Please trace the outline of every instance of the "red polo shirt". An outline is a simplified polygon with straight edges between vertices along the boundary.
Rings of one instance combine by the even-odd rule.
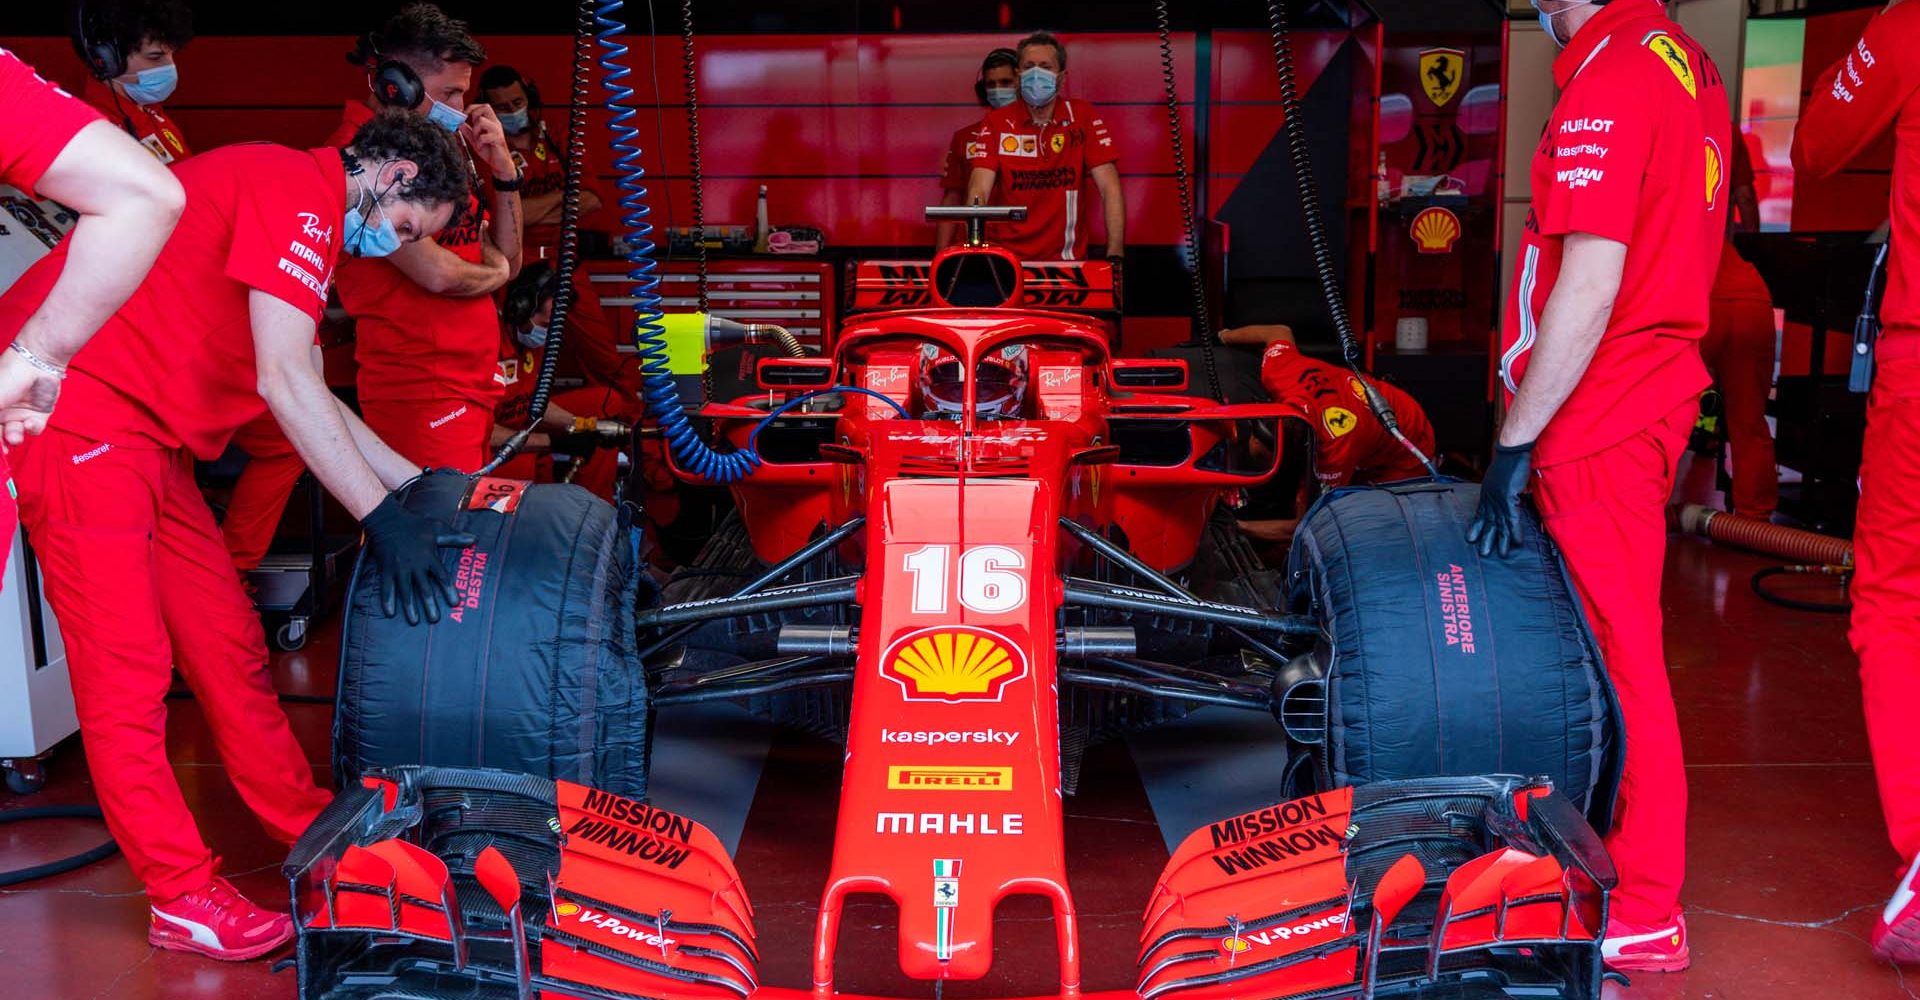
[[[163,105],[143,105],[121,95],[105,82],[90,78],[83,92],[83,98],[110,122],[120,127],[144,146],[164,164],[173,164],[190,156],[191,152],[180,129],[166,114]]]
[[[337,149],[300,150],[262,143],[224,147],[189,159],[174,170],[187,195],[185,212],[145,280],[75,358],[50,425],[116,447],[185,448],[203,461],[219,457],[235,430],[267,410],[258,392],[249,297],[254,289],[268,293],[318,321],[339,252],[346,178]],[[0,343],[8,343],[45,298],[64,265],[70,243],[64,243],[27,272],[0,300]]]
[[[1920,43],[1920,4],[1905,3],[1875,14],[1852,50],[1817,79],[1795,132],[1791,156],[1796,170],[1823,177],[1833,175],[1892,132],[1894,144],[1890,206],[1892,252],[1881,314],[1883,325],[1877,356],[1883,360],[1920,358],[1920,268],[1912,249],[1920,246],[1920,67],[1910,55]]]
[[[381,258],[349,258],[340,268],[339,293],[342,305],[356,321],[357,385],[360,399],[386,402],[457,399],[490,409],[499,397],[500,387],[496,380],[500,325],[492,296],[451,297],[426,291],[389,261]],[[432,239],[470,264],[482,261],[484,209],[476,187],[459,222]],[[359,128],[372,119],[375,113],[362,102],[347,103],[342,122],[327,143],[345,147]]]
[[[978,134],[985,124],[983,119],[955,131],[943,156],[941,171],[941,186],[943,191],[965,192],[973,165],[974,155],[978,142]]]
[[[1708,325],[1708,295],[1720,263],[1726,223],[1730,145],[1729,110],[1721,76],[1703,50],[1666,16],[1658,0],[1615,0],[1595,14],[1554,62],[1555,83],[1562,91],[1531,163],[1532,204],[1524,229],[1503,328],[1502,379],[1509,395],[1521,384],[1545,305],[1559,275],[1563,240],[1570,232],[1592,234],[1627,244],[1622,281],[1603,337],[1584,376],[1538,440],[1536,462],[1542,466],[1584,457],[1638,433],[1710,384],[1697,347]]]
[[[1390,435],[1368,406],[1365,393],[1350,370],[1303,355],[1293,344],[1277,340],[1263,352],[1260,383],[1273,401],[1297,407],[1313,427],[1315,436],[1314,473],[1329,489],[1354,484],[1381,483],[1425,476],[1428,472],[1409,451]],[[1404,434],[1429,456],[1434,450],[1434,434],[1423,410],[1410,395],[1390,384],[1370,379],[1371,384],[1384,396]]]
[[[1004,246],[1024,260],[1085,259],[1091,218],[1101,213],[1085,211],[1085,205],[1098,205],[1097,195],[1090,190],[1090,170],[1119,160],[1115,139],[1095,108],[1087,102],[1063,98],[1056,101],[1051,122],[1043,125],[1032,120],[1032,110],[1023,100],[989,112],[978,130],[969,165],[997,171],[992,203],[1027,207],[1025,222],[988,225],[988,240]]]

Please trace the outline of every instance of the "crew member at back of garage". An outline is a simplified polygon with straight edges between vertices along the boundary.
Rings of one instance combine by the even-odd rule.
[[[969,182],[973,147],[979,142],[979,133],[986,123],[983,117],[956,130],[943,154],[941,169],[942,206],[956,206],[964,203]],[[991,111],[1009,106],[1019,100],[1017,68],[1018,56],[1013,49],[996,48],[985,57],[974,85],[974,93],[981,105]],[[959,222],[941,222],[936,228],[936,252],[958,242],[964,229]]]
[[[1025,206],[1028,215],[1023,222],[989,223],[986,237],[1025,260],[1085,260],[1092,222],[1083,206],[1088,185],[1097,190],[1107,236],[1105,257],[1118,260],[1124,253],[1125,204],[1117,165],[1119,153],[1113,132],[1090,102],[1063,96],[1067,82],[1067,51],[1057,38],[1044,30],[1028,36],[1017,45],[1020,100],[988,114],[971,149],[967,204]]]
[[[1617,812],[1605,842],[1620,873],[1602,953],[1610,967],[1627,971],[1679,971],[1691,961],[1679,898],[1685,870],[1687,792],[1680,735],[1664,658],[1660,596],[1666,541],[1665,506],[1709,377],[1699,351],[1726,226],[1731,118],[1721,76],[1703,49],[1667,17],[1659,0],[1535,0],[1546,30],[1562,49],[1551,67],[1560,95],[1530,165],[1532,203],[1516,253],[1498,373],[1510,400],[1468,537],[1485,556],[1512,553],[1523,516],[1521,494],[1530,483],[1548,534],[1558,543],[1601,648],[1624,721],[1625,755]]]
[[[172,164],[191,155],[181,128],[166,114],[162,103],[172,96],[180,78],[175,54],[193,38],[191,10],[180,0],[101,0],[87,4],[86,34],[76,33],[72,40],[90,74],[81,98],[145,147],[163,164]]]

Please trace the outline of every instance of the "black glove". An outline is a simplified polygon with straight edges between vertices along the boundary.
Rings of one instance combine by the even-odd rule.
[[[1124,256],[1110,255],[1105,258],[1111,267],[1112,283],[1112,295],[1116,312],[1123,312],[1124,302]]]
[[[1495,446],[1495,456],[1482,481],[1477,514],[1467,533],[1468,544],[1477,544],[1481,557],[1496,555],[1505,558],[1518,547],[1522,514],[1520,497],[1527,484],[1531,464],[1530,459],[1534,442],[1516,446]]]
[[[401,504],[398,491],[390,494],[361,521],[368,548],[381,574],[380,595],[382,609],[389,618],[402,609],[409,624],[418,625],[423,616],[429,623],[438,623],[443,609],[456,606],[459,598],[438,554],[441,547],[468,547],[477,541],[472,534],[455,530],[444,522],[410,512]]]

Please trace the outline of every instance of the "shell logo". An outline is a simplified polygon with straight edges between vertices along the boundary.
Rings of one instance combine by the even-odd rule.
[[[1367,401],[1367,393],[1365,388],[1357,377],[1349,376],[1348,381],[1348,385],[1355,398],[1364,403]]]
[[[999,701],[1008,685],[1027,676],[1028,665],[1024,652],[1006,636],[977,627],[953,625],[924,628],[903,635],[890,646],[881,660],[881,675],[901,686],[906,701],[933,701],[953,703],[973,701]]]
[[[1709,136],[1704,142],[1705,182],[1706,205],[1711,211],[1716,205],[1724,177],[1724,162],[1718,144]]]
[[[580,912],[581,908],[579,905],[569,902],[565,902],[557,905],[553,911],[558,915],[564,917],[572,916]]]
[[[1461,227],[1457,216],[1450,210],[1438,206],[1427,208],[1415,216],[1411,223],[1409,232],[1420,254],[1437,254],[1450,253],[1461,234]]]
[[[1219,947],[1222,952],[1229,955],[1242,954],[1252,949],[1252,944],[1243,938],[1236,935],[1225,938],[1220,941]]]
[[[1001,142],[1001,149],[1007,153],[1015,153],[1019,151],[1020,147],[1020,142],[1017,136],[1010,135],[1003,135]]]

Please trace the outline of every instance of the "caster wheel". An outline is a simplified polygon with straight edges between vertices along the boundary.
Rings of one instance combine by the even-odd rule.
[[[296,651],[304,647],[308,640],[307,623],[303,620],[294,620],[283,624],[275,630],[273,638],[276,648],[289,652]]]
[[[46,783],[47,776],[39,761],[31,760],[10,761],[5,770],[5,782],[8,789],[17,795],[29,795],[40,791]]]

